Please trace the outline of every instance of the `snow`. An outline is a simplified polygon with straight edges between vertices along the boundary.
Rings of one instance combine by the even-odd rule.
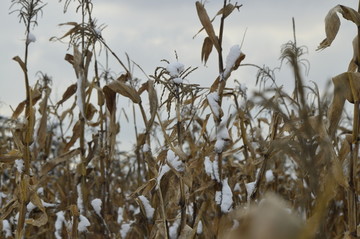
[[[150,220],[153,218],[154,213],[155,209],[151,206],[149,201],[145,196],[141,195],[140,194],[139,198],[141,201],[144,207],[147,219]]]
[[[163,164],[160,168],[159,173],[157,179],[157,184],[156,189],[158,189],[162,178],[166,172],[167,173],[169,170],[170,172],[170,168],[166,163],[164,166]]]
[[[224,75],[225,77],[229,75],[237,60],[240,56],[241,54],[241,50],[239,45],[235,45],[230,48],[230,51],[226,58],[226,67],[224,73]]]
[[[198,223],[197,228],[197,232],[195,232],[199,235],[200,233],[201,235],[203,231],[203,227],[201,219]]]
[[[208,102],[211,109],[214,115],[218,118],[220,117],[220,109],[219,100],[219,96],[217,92],[213,92],[209,94],[208,93],[207,98]]]
[[[274,179],[273,171],[270,169],[268,170],[267,170],[265,174],[267,184],[268,183],[269,183],[273,181]]]
[[[35,205],[31,202],[30,201],[27,205],[27,212],[29,213],[38,206]]]
[[[175,155],[175,154],[172,150],[168,150],[167,154],[167,158],[166,159],[169,165],[171,165],[175,170],[179,172],[183,172],[184,170],[184,165],[182,161],[178,159],[180,158],[179,157]]]
[[[101,37],[102,35],[101,30],[97,28],[94,28],[94,31],[97,36],[97,37]]]
[[[123,218],[123,210],[124,212],[123,208],[119,207],[117,213],[118,213],[117,222],[119,224],[121,224],[124,219]]]
[[[89,221],[85,216],[81,215],[80,216],[80,220],[78,226],[78,230],[79,232],[83,232],[87,231],[87,227],[90,226],[90,222]]]
[[[56,213],[57,218],[55,222],[55,237],[56,239],[60,239],[62,238],[61,236],[61,232],[63,224],[64,221],[65,223],[65,218],[64,214],[65,215],[63,211],[60,211]]]
[[[224,148],[227,144],[229,142],[230,138],[227,127],[226,128],[226,123],[221,123],[218,128],[216,138],[217,139],[215,144],[214,149],[216,153],[220,153],[223,152]],[[226,122],[225,120],[224,122]]]
[[[24,163],[23,159],[18,159],[16,160],[15,161],[15,166],[18,172],[21,173],[23,172],[24,167]]]
[[[84,87],[83,82],[84,84],[84,79],[82,74],[81,73],[77,80],[77,88],[76,92],[77,100],[77,104],[79,108],[81,114],[85,119],[84,104],[83,106],[84,98],[84,97],[82,93],[82,88]]]
[[[256,182],[254,182],[256,181],[245,184],[247,192],[248,200],[249,200],[251,195],[253,192],[254,191]]]
[[[233,202],[232,196],[233,196],[231,189],[228,184],[228,180],[227,178],[223,180],[222,191],[216,191],[215,196],[215,201],[217,205],[220,205],[221,211],[224,213],[228,213],[231,209]]]
[[[221,209],[222,212],[226,213],[230,211],[233,203],[232,195],[233,196],[231,189],[228,184],[228,178],[227,178],[223,180],[222,191]]]
[[[234,187],[234,192],[241,192],[241,188],[239,183],[236,183]]]
[[[120,231],[121,237],[122,238],[126,238],[127,235],[131,228],[131,226],[132,222],[128,223],[126,223],[122,224]]]
[[[7,221],[6,219],[2,221],[2,230],[5,234],[6,239],[8,237],[12,237],[12,233],[11,226],[8,220]]]
[[[170,74],[170,76],[174,77],[178,77],[181,73],[182,72],[184,71],[184,64],[178,62],[174,62],[167,65],[169,66],[166,67],[166,71]]]
[[[144,144],[142,147],[142,151],[145,152],[150,152],[150,146],[148,144]]]
[[[216,181],[220,182],[220,179],[218,165],[218,157],[216,156],[214,161],[213,162],[208,158],[210,157],[205,157],[204,164],[206,174],[211,177],[212,180],[216,180]]]
[[[180,219],[177,219],[177,220],[173,222],[173,223],[169,228],[169,233],[170,239],[177,239],[178,232],[177,231],[179,227],[180,223]]]
[[[84,212],[83,200],[82,197],[81,186],[79,183],[77,186],[77,192],[78,196],[77,201],[77,206],[81,214],[82,213]]]
[[[174,77],[173,82],[176,84],[182,84],[183,83],[183,79],[179,77],[175,78]]]
[[[36,42],[36,38],[35,35],[30,32],[29,32],[27,36],[27,38],[26,43],[29,44],[33,42],[33,43]]]
[[[101,209],[102,203],[101,199],[97,198],[93,200],[92,199],[91,204],[95,211],[97,215],[99,215],[101,218]]]

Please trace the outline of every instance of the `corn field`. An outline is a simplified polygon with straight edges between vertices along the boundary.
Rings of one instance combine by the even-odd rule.
[[[203,38],[203,44],[198,47],[199,62],[206,64],[210,58],[217,59],[219,73],[205,86],[188,81],[197,67],[187,67],[175,53],[176,61],[162,60],[153,72],[147,73],[128,55],[118,55],[101,35],[105,27],[91,16],[97,1],[85,0],[59,0],[59,6],[65,10],[75,9],[81,18],[80,22],[59,23],[65,34],[51,37],[54,47],[62,41],[69,45],[64,59],[73,70],[76,83],[69,85],[59,100],[55,101],[52,95],[52,81],[57,79],[49,73],[41,73],[36,83],[28,73],[32,45],[37,41],[32,31],[41,21],[41,16],[47,5],[41,0],[11,0],[10,14],[16,15],[25,28],[24,52],[12,58],[23,74],[25,99],[14,108],[11,117],[0,117],[0,238],[37,238],[165,238],[292,239],[325,238],[352,239],[360,237],[359,131],[360,115],[360,67],[359,36],[354,37],[352,48],[354,53],[347,69],[332,78],[333,91],[322,95],[316,83],[307,84],[303,76],[309,64],[305,57],[307,49],[297,44],[296,25],[293,18],[293,39],[281,46],[280,61],[291,67],[294,87],[289,93],[277,81],[275,73],[272,69],[247,62],[246,55],[252,52],[242,52],[241,42],[231,47],[227,55],[223,49],[223,40],[226,35],[226,20],[235,14],[241,14],[243,5],[226,0],[218,2],[219,10],[215,16],[209,16],[204,2],[197,1],[194,6],[199,19],[194,38]],[[327,54],[325,48],[329,47],[337,36],[342,18],[356,24],[360,35],[360,12],[348,6],[336,5],[325,17],[324,31],[326,38],[319,41],[318,54]],[[234,79],[232,74],[242,67],[252,67],[258,70],[252,88],[258,88],[251,95],[241,79]],[[132,128],[136,141],[132,148],[124,148],[118,140],[123,133],[120,115],[126,115]],[[106,60],[116,63],[119,74],[112,74],[97,57],[106,53]],[[141,70],[143,75],[134,75],[134,68]]]

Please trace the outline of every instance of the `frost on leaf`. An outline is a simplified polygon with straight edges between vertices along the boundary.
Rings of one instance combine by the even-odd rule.
[[[154,217],[153,216],[155,209],[151,206],[149,201],[145,196],[141,195],[140,194],[139,198],[142,203],[144,207],[147,219],[150,220]]]

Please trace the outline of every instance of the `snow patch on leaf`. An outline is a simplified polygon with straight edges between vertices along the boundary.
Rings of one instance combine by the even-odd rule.
[[[166,68],[166,70],[170,75],[170,76],[174,77],[178,77],[181,73],[182,72],[183,72],[185,68],[184,69],[184,64],[178,62],[174,62],[169,64],[168,64]]]
[[[141,201],[144,207],[147,219],[150,220],[153,218],[154,212],[155,210],[151,205],[149,201],[145,196],[141,195],[140,194],[139,198]]]
[[[85,216],[81,215],[79,216],[80,220],[78,226],[78,230],[79,232],[83,232],[87,231],[87,227],[90,226],[90,222],[89,221]]]
[[[101,209],[102,203],[101,199],[97,198],[93,200],[92,199],[91,204],[95,211],[97,215],[101,217]]]

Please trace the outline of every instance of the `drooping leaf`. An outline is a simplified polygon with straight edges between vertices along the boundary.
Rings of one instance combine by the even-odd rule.
[[[196,7],[197,11],[200,21],[208,35],[216,49],[217,49],[219,53],[221,50],[220,44],[219,43],[218,38],[215,33],[213,26],[205,9],[203,4],[198,1],[196,3]]]
[[[321,50],[327,47],[329,47],[335,38],[339,30],[340,26],[340,20],[337,14],[338,13],[342,14],[343,17],[348,20],[353,22],[358,26],[360,26],[360,15],[358,12],[351,8],[346,6],[340,5],[338,5],[331,9],[330,10],[325,18],[325,27],[326,37],[320,44],[317,50]]]
[[[135,89],[131,86],[127,84],[124,82],[116,80],[117,81],[113,81],[104,87],[104,88],[106,87],[113,91],[113,92],[118,93],[130,99],[135,103],[140,103],[141,101],[141,99],[139,95]]]
[[[206,63],[209,57],[213,47],[213,44],[210,38],[208,37],[207,36],[204,40],[202,48],[201,57],[201,59],[204,63],[206,66]]]
[[[58,105],[62,104],[67,100],[73,95],[74,95],[77,89],[77,85],[76,83],[71,85],[70,85],[66,90],[63,95],[62,98],[57,104]]]

